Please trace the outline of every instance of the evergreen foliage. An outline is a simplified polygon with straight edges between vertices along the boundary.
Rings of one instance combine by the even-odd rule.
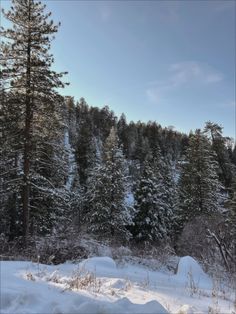
[[[216,155],[217,160],[219,165],[219,175],[221,182],[226,186],[224,187],[228,188],[231,186],[232,178],[232,165],[231,165],[229,153],[226,146],[227,138],[222,136],[222,132],[223,128],[217,124],[209,121],[206,124],[204,131],[209,135],[212,142],[212,147]]]
[[[98,108],[89,106],[83,97],[77,103],[72,96],[62,97],[56,90],[65,85],[61,80],[65,73],[57,73],[51,69],[54,59],[49,52],[51,41],[59,26],[54,24],[50,19],[51,13],[45,13],[45,5],[35,0],[13,0],[13,4],[9,12],[3,12],[4,16],[12,23],[12,27],[6,30],[1,27],[1,36],[5,39],[1,42],[0,59],[0,157],[0,233],[10,241],[23,237],[25,246],[30,237],[60,234],[77,234],[82,230],[102,238],[126,241],[131,240],[131,232],[134,244],[143,243],[158,245],[169,243],[175,246],[181,236],[184,243],[189,234],[194,239],[193,225],[206,220],[206,224],[198,226],[198,230],[205,230],[200,241],[202,244],[212,217],[215,230],[210,230],[212,237],[223,253],[224,259],[235,261],[236,215],[236,148],[230,139],[223,136],[222,127],[215,123],[207,121],[204,131],[197,130],[188,135],[178,132],[172,127],[163,127],[155,122],[127,122],[124,113],[118,119],[109,107]],[[127,193],[134,194],[134,209],[127,201]],[[194,252],[195,241],[190,249]]]
[[[86,214],[86,220],[88,224],[88,230],[94,233],[113,238],[128,238],[129,233],[125,227],[130,223],[129,218],[129,210],[125,203],[125,195],[126,179],[124,157],[121,149],[118,144],[118,137],[115,128],[112,128],[108,137],[105,142],[104,147],[102,163],[96,166],[89,181],[88,190],[86,197],[86,206],[89,210]]]
[[[134,219],[134,237],[140,241],[161,243],[162,241],[167,242],[171,234],[173,221],[174,199],[175,192],[174,182],[169,168],[161,156],[158,149],[155,158],[147,158],[144,164],[142,174],[137,184],[137,187],[135,193],[135,205],[136,215]]]
[[[214,213],[219,212],[222,206],[222,196],[220,192],[222,187],[219,181],[217,173],[218,167],[213,150],[212,149],[210,143],[206,137],[200,130],[196,130],[195,134],[191,134],[189,141],[189,147],[187,150],[186,158],[183,162],[182,167],[182,171],[179,184],[179,200],[178,211],[176,217],[176,225],[178,230],[181,231],[186,223],[187,222],[197,216],[204,214],[214,215]]]
[[[235,179],[232,185],[232,194],[231,198],[227,201],[228,216],[227,223],[226,221],[225,227],[229,234],[230,249],[231,249],[232,254],[234,263],[236,263],[236,181]]]
[[[4,93],[10,91],[17,104],[17,109],[15,113],[20,112],[14,122],[20,129],[20,142],[21,146],[20,153],[15,157],[22,181],[18,185],[17,199],[20,199],[19,204],[22,211],[22,228],[25,244],[29,235],[30,224],[32,223],[31,214],[31,210],[40,204],[35,205],[36,199],[31,193],[41,193],[42,189],[36,181],[44,185],[50,181],[44,176],[35,169],[41,168],[38,162],[38,157],[35,151],[37,151],[39,146],[39,136],[44,141],[48,129],[47,126],[51,127],[55,122],[52,117],[57,115],[55,107],[60,101],[60,97],[54,89],[65,85],[60,80],[64,73],[57,73],[50,69],[53,62],[53,56],[49,54],[50,44],[52,35],[58,31],[58,25],[54,25],[52,20],[48,21],[51,13],[44,14],[45,6],[38,2],[31,0],[13,0],[13,5],[8,12],[3,12],[4,16],[13,24],[12,28],[6,29],[1,28],[1,36],[7,40],[1,41],[1,78],[3,81],[3,89]],[[48,124],[43,126],[44,135],[40,135],[42,128],[42,120],[46,120]],[[10,108],[10,102],[7,102],[4,108],[9,114]],[[47,190],[44,186],[43,191]]]

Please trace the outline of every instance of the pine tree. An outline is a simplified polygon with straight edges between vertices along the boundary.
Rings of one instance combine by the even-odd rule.
[[[3,11],[3,15],[14,25],[11,29],[5,29],[1,28],[1,34],[6,40],[1,43],[1,62],[2,70],[1,75],[4,82],[4,90],[10,89],[15,96],[18,102],[22,116],[23,145],[22,160],[23,173],[22,196],[23,228],[24,241],[26,245],[29,232],[29,215],[31,192],[31,184],[32,166],[31,162],[32,156],[32,140],[34,129],[33,123],[39,107],[43,104],[46,104],[45,110],[53,105],[59,97],[55,89],[64,86],[60,79],[64,73],[58,73],[49,69],[54,61],[53,56],[49,54],[51,36],[58,31],[58,25],[53,25],[53,21],[47,21],[52,13],[44,14],[45,6],[40,3],[33,0],[13,0],[13,5],[8,12]]]
[[[222,206],[221,185],[218,178],[217,170],[218,166],[215,160],[214,152],[212,151],[210,143],[200,130],[196,130],[196,132],[190,136],[189,145],[187,152],[186,158],[182,165],[182,170],[179,183],[179,191],[178,210],[176,214],[176,225],[177,233],[180,233],[186,223],[195,217],[202,215],[214,215],[214,213],[219,212]]]
[[[88,190],[86,196],[86,204],[87,212],[85,215],[89,231],[99,235],[99,234],[105,237],[110,237],[113,239],[128,239],[129,233],[125,227],[130,223],[129,218],[129,210],[125,202],[125,192],[126,180],[124,160],[122,149],[118,146],[118,137],[115,128],[112,128],[108,137],[104,145],[103,159],[101,164],[98,164],[94,169],[92,177],[89,179]]]

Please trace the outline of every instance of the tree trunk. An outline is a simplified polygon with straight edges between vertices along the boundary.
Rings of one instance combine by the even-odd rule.
[[[30,128],[31,124],[30,117],[30,98],[26,96],[26,113],[25,124],[24,141],[25,139],[24,148],[24,169],[23,167],[24,174],[23,195],[23,229],[24,243],[26,247],[29,233],[29,193],[30,193],[29,188],[29,184],[30,162]]]
[[[26,74],[26,98],[25,102],[26,108],[25,118],[24,139],[23,167],[24,174],[23,195],[23,230],[24,244],[26,247],[28,243],[29,229],[29,209],[30,187],[29,175],[30,173],[30,147],[31,149],[30,140],[30,135],[32,118],[31,97],[32,99],[31,91],[32,93],[31,82],[31,31],[29,26],[28,35],[27,55]],[[29,4],[28,17],[29,24],[30,26],[31,18],[31,7]]]
[[[12,198],[10,202],[10,217],[9,234],[9,239],[10,241],[14,240],[15,237],[17,232],[16,233],[16,228],[17,212],[17,208],[18,204],[17,199],[17,194],[18,193],[14,192]],[[18,156],[19,155],[15,154],[14,161],[14,168],[17,169],[18,167]]]

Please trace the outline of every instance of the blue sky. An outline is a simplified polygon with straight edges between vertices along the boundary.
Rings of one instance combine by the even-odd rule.
[[[47,9],[51,11],[54,21],[61,21],[62,25],[53,44],[52,51],[55,57],[55,68],[60,71],[70,71],[66,79],[72,84],[64,90],[62,94],[74,96],[76,100],[83,96],[90,105],[102,107],[107,104],[118,116],[124,111],[128,120],[141,121],[155,120],[163,126],[173,125],[178,130],[186,132],[204,126],[205,121],[210,120],[221,124],[224,128],[224,134],[235,137],[235,22],[236,4],[235,0],[215,1],[73,1],[66,0],[62,1],[52,0],[46,1]],[[9,7],[10,1],[2,0],[2,7]]]

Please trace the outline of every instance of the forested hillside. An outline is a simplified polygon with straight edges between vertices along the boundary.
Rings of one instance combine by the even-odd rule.
[[[169,247],[179,255],[191,255],[209,263],[217,261],[229,271],[235,271],[236,253],[236,148],[232,139],[223,136],[223,126],[207,121],[204,129],[184,134],[172,128],[162,126],[157,122],[127,122],[125,113],[119,117],[108,107],[101,108],[89,106],[84,98],[77,101],[72,96],[62,97],[57,89],[67,84],[61,81],[64,73],[57,73],[50,68],[54,61],[50,51],[51,36],[58,31],[58,26],[49,20],[50,14],[44,13],[45,6],[33,0],[14,0],[11,11],[3,14],[13,23],[13,28],[1,31],[1,35],[5,38],[1,45],[1,90],[0,117],[1,121],[0,140],[0,214],[1,254],[8,254],[13,247],[24,255],[40,241],[49,236],[53,239],[60,237],[59,246],[62,239],[76,240],[82,234],[89,235],[112,245],[121,244],[136,248],[153,247]],[[52,239],[50,251],[52,253],[55,243]]]

